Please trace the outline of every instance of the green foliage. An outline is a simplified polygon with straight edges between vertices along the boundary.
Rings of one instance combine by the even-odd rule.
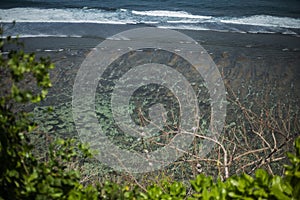
[[[300,137],[298,137],[295,142],[295,148],[296,152],[295,154],[289,153],[287,153],[287,155],[291,163],[291,165],[285,165],[286,171],[285,170],[286,179],[290,184],[293,188],[293,196],[296,200],[296,197],[300,198]]]
[[[130,190],[129,186],[122,186],[115,183],[112,183],[107,181],[103,184],[99,184],[98,182],[97,189],[99,193],[99,197],[98,198],[103,200],[118,199],[130,200],[135,199],[140,199],[142,193],[140,191],[138,187],[134,187],[136,188]]]
[[[257,170],[254,178],[248,175],[244,174],[240,176],[234,176],[229,178],[226,182],[226,186],[227,193],[229,198],[234,199],[290,199],[292,189],[288,183],[284,181],[281,177],[277,176],[272,176],[268,174],[265,170],[260,169]]]
[[[68,169],[68,164],[82,153],[85,157],[91,155],[87,147],[81,144],[76,144],[75,140],[59,140],[50,146],[48,160],[44,163],[37,160],[32,153],[32,147],[29,143],[28,135],[36,126],[28,120],[28,114],[21,112],[14,112],[14,107],[19,103],[35,103],[40,101],[46,97],[48,87],[51,87],[49,72],[54,66],[49,59],[42,58],[37,62],[34,54],[26,54],[22,50],[16,51],[11,50],[7,55],[3,55],[3,48],[5,44],[12,44],[19,45],[18,41],[9,37],[5,40],[0,40],[0,64],[1,80],[0,117],[0,130],[1,134],[0,141],[0,199],[93,199],[97,199],[97,191],[93,186],[84,187],[80,183],[80,177],[77,171]],[[25,88],[22,81],[26,80],[26,78],[34,79],[40,92],[34,92]]]
[[[155,185],[150,186],[147,188],[147,192],[143,194],[144,199],[162,199],[167,200],[172,199],[177,200],[184,199],[186,196],[186,188],[182,183],[178,182],[171,183],[164,180],[161,186]]]
[[[191,185],[195,192],[191,195],[193,196],[188,199],[219,199],[221,200],[226,199],[227,192],[225,188],[225,183],[218,179],[216,183],[214,183],[211,177],[207,177],[201,174],[202,175],[198,175],[195,180],[191,180]]]

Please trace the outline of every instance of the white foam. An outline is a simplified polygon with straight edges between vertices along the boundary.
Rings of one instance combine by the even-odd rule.
[[[137,11],[133,10],[132,13],[136,15],[152,16],[157,17],[166,17],[183,18],[200,19],[210,19],[213,17],[209,16],[205,16],[195,15],[188,13],[184,11],[174,11],[160,10],[142,11]]]
[[[300,29],[300,18],[279,17],[266,15],[254,15],[254,16],[234,18],[230,17],[213,17],[209,16],[195,15],[182,11],[155,10],[145,11],[138,11],[134,10],[130,11],[126,9],[120,9],[116,11],[108,11],[97,9],[90,9],[86,8],[82,9],[75,8],[63,9],[55,9],[25,8],[14,8],[10,9],[0,9],[0,22],[9,23],[15,20],[18,22],[54,22],[77,23],[87,23],[110,24],[132,24],[143,23],[152,24],[164,22],[171,24],[189,23],[191,24],[205,22],[232,24],[252,25],[257,26],[275,27]]]
[[[130,40],[130,39],[121,35],[117,36],[114,36],[106,38],[106,39],[111,40],[119,40],[117,41],[123,40],[127,41]]]
[[[224,23],[233,24],[241,24],[248,25],[263,26],[272,27],[291,28],[295,28],[299,29],[300,27],[300,19],[285,17],[280,17],[265,15],[255,15],[253,16],[238,18],[221,19],[220,22]]]
[[[293,35],[297,35],[297,33],[293,31],[289,30],[285,30],[287,31],[282,32],[282,34]]]
[[[267,34],[274,34],[277,32],[271,31],[262,30],[259,30],[255,31],[248,31],[248,33],[256,34],[260,33]]]
[[[137,22],[133,20],[127,18],[121,19],[118,13],[114,12],[110,12],[96,9],[44,9],[32,8],[13,8],[11,9],[0,9],[0,22],[9,23],[14,20],[18,22],[37,22],[68,23],[87,23],[110,24],[136,24]]]
[[[59,49],[47,49],[41,50],[43,49],[37,49],[37,51],[51,52],[61,52],[65,50],[66,49],[61,48]]]
[[[194,24],[202,22],[203,21],[197,20],[167,20],[167,23],[173,24],[177,24],[184,23]]]
[[[146,21],[142,20],[141,23],[150,24],[158,24],[160,22],[156,21]]]
[[[212,30],[207,28],[196,26],[187,25],[183,25],[181,26],[158,26],[158,28],[168,29],[172,29],[185,30]]]
[[[17,22],[58,23],[85,23],[108,24],[136,24],[141,23],[153,25],[162,28],[197,30],[209,30],[237,32],[258,33],[275,33],[292,34],[297,35],[291,28],[296,29],[300,29],[300,19],[296,18],[282,17],[278,17],[266,15],[257,15],[245,17],[216,17],[196,15],[183,11],[153,10],[147,11],[140,11],[125,9],[121,9],[110,11],[98,9],[91,9],[86,7],[82,9],[78,8],[58,9],[22,8],[0,9],[0,23],[11,23],[14,19]],[[251,27],[241,26],[236,25],[251,25]],[[32,32],[28,31],[23,34],[32,34]],[[52,37],[46,35],[42,37]],[[20,37],[27,37],[23,35]],[[58,35],[60,34],[58,30]]]
[[[54,37],[69,38],[80,38],[83,36],[75,35],[58,35],[42,34],[35,34],[37,35],[31,34],[26,34],[22,35],[14,35],[10,37],[15,38],[26,38],[41,37]],[[1,38],[5,38],[8,36],[3,35],[5,36],[1,36]]]

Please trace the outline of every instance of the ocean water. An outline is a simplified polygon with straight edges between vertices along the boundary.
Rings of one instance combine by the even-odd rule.
[[[57,27],[57,23],[70,23],[113,24],[142,25],[163,28],[193,30],[209,30],[225,32],[258,33],[272,34],[273,33],[286,34],[298,36],[300,33],[300,4],[299,0],[290,0],[286,1],[278,0],[256,0],[252,1],[224,0],[192,0],[188,1],[176,0],[142,0],[138,1],[126,0],[105,1],[88,0],[84,1],[80,0],[61,1],[55,0],[2,0],[0,6],[0,23],[9,23],[15,20],[18,24],[14,29],[7,32],[9,34],[24,36],[47,36],[51,35],[60,36],[99,36],[89,30],[81,30],[67,29],[60,26],[53,31],[53,25]]]

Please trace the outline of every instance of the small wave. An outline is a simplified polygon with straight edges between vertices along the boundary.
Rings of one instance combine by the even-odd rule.
[[[174,11],[160,10],[142,11],[137,11],[133,10],[132,13],[136,15],[152,16],[155,17],[165,17],[182,18],[200,19],[210,19],[213,17],[209,16],[205,16],[195,15],[188,13],[184,11]]]
[[[200,23],[203,21],[195,20],[167,20],[167,23],[174,24],[182,24],[180,23],[193,24]]]
[[[61,48],[59,49],[48,49],[42,50],[45,52],[60,52],[65,50]]]
[[[146,21],[143,20],[139,23],[146,24],[157,24],[161,23],[157,21],[148,21],[144,20]]]
[[[167,25],[163,26],[158,26],[158,28],[169,29],[185,30],[206,30],[204,31],[212,30],[207,28],[196,26],[192,26],[188,25],[176,26]]]
[[[18,22],[35,22],[66,23],[86,23],[109,24],[136,24],[137,22],[133,20],[126,18],[126,16],[120,17],[118,13],[95,9],[79,9],[75,8],[65,9],[49,9],[27,8],[14,8],[10,9],[0,9],[0,22],[5,23],[9,23],[14,20]]]
[[[15,38],[27,38],[42,37],[40,38],[47,37],[54,37],[69,38],[80,38],[83,36],[77,35],[58,35],[42,34],[23,34],[21,35],[13,35],[10,37]],[[0,37],[3,38],[1,39],[8,37],[4,35]]]
[[[270,16],[268,15],[258,15],[243,17],[217,17],[196,15],[183,11],[154,10],[144,11],[140,11],[120,8],[111,10],[109,9],[90,8],[86,7],[82,8],[67,8],[63,9],[55,8],[50,8],[44,9],[38,8],[24,7],[22,8],[0,9],[0,22],[5,23],[11,23],[14,19],[16,22],[37,23],[74,23],[113,24],[119,25],[134,24],[145,24],[162,28],[196,30],[211,30],[224,32],[257,33],[277,33],[293,35],[297,35],[299,31],[294,29],[300,29],[300,19],[296,18]],[[25,35],[36,34],[40,33],[30,26],[27,30],[26,26],[25,28],[17,30]],[[66,31],[67,28],[61,31],[56,29],[58,35],[63,34],[72,34],[72,31]],[[89,30],[80,30],[75,34],[90,35]],[[48,29],[51,31],[41,33],[47,33],[51,34],[56,33],[52,30]]]
[[[289,35],[297,35],[297,33],[293,31],[289,30],[285,30],[287,31],[282,32],[282,34]]]
[[[194,15],[184,11],[153,10],[147,11],[140,11],[124,9],[112,10],[114,11],[86,8],[69,8],[65,9],[51,8],[46,9],[34,8],[28,8],[0,9],[0,22],[8,23],[14,20],[18,22],[55,22],[78,23],[88,23],[111,24],[130,24],[147,23],[155,24],[164,23],[175,24],[188,23],[193,24],[206,22],[209,23],[237,24],[242,25],[263,26],[272,27],[291,28],[300,29],[300,18],[279,17],[266,15],[257,15],[246,17],[215,17],[198,15]]]
[[[262,30],[259,30],[255,31],[248,31],[248,33],[257,34],[274,34],[277,32],[271,31]]]
[[[274,27],[291,28],[295,28],[299,29],[300,27],[300,19],[291,18],[287,17],[280,17],[265,15],[253,15],[255,16],[236,18],[222,19],[219,21],[223,23],[234,24],[241,24],[248,25],[263,26]]]

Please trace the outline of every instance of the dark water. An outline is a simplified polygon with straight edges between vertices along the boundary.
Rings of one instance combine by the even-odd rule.
[[[236,17],[256,15],[268,15],[286,17],[292,17],[296,18],[300,17],[300,4],[298,0],[290,0],[286,1],[278,0],[256,0],[252,1],[228,0],[217,0],[213,1],[209,0],[192,0],[188,1],[178,0],[143,0],[139,1],[125,0],[117,0],[111,1],[107,0],[101,1],[89,0],[85,1],[77,0],[64,1],[54,0],[38,0],[34,1],[12,0],[3,0],[0,6],[0,8],[30,7],[45,8],[81,8],[86,7],[106,10],[129,9],[142,11],[151,10],[156,10],[185,11],[197,15],[224,16],[232,16]]]
[[[66,23],[128,24],[144,24],[155,27],[177,29],[200,30],[211,30],[225,32],[260,33],[276,33],[298,35],[300,31],[300,3],[296,0],[283,1],[279,0],[273,1],[269,0],[243,1],[234,0],[230,1],[211,1],[207,0],[201,1],[196,0],[188,1],[175,0],[159,1],[131,1],[127,0],[107,1],[97,1],[93,0],[83,1],[75,0],[69,1],[47,0],[28,1],[12,0],[3,0],[0,6],[0,21],[5,22],[10,22],[14,20],[18,22],[39,23],[55,23],[59,22]],[[19,35],[38,35],[29,31],[20,31]],[[23,29],[30,30],[33,28],[26,25]],[[47,31],[43,31],[39,35],[47,35]],[[63,35],[58,31],[56,35]],[[72,35],[71,33],[66,35]]]

